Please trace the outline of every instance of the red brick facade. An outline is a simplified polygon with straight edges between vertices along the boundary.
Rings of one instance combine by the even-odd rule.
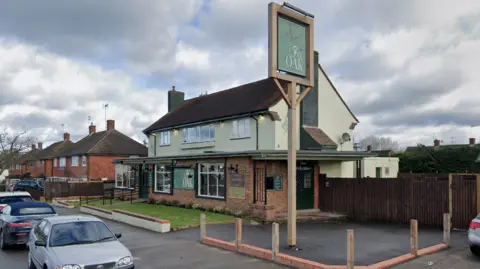
[[[80,178],[97,179],[102,178],[106,178],[110,180],[115,180],[115,166],[113,163],[114,160],[121,158],[128,158],[128,156],[87,156],[87,166],[82,166],[82,156],[78,156],[78,166],[72,166],[72,157],[65,157],[66,167],[60,167],[60,158],[57,159],[57,167],[53,167],[53,160],[47,160],[49,161],[48,165],[51,165],[52,174],[47,174],[47,176],[59,177]]]

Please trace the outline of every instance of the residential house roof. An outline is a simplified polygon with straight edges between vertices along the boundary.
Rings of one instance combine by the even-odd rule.
[[[112,129],[113,130],[104,131],[90,134],[79,141],[68,145],[64,149],[53,155],[56,157],[62,157],[78,155],[105,155],[128,156],[136,155],[141,156],[148,156],[148,148],[138,142],[116,130]]]
[[[40,152],[37,156],[38,159],[42,160],[46,159],[50,159],[54,158],[55,154],[66,148],[69,145],[74,143],[70,141],[66,141],[62,140],[63,141],[59,141],[52,144]]]
[[[29,162],[37,160],[37,155],[43,150],[37,149],[33,149],[27,152],[18,159],[18,162],[21,163]]]
[[[335,146],[336,148],[337,144],[320,128],[313,127],[307,126],[303,126],[302,128],[309,134],[312,139],[320,145],[325,146]]]
[[[178,126],[196,123],[206,121],[264,111],[266,111],[272,106],[281,100],[282,96],[273,79],[268,78],[261,80],[246,84],[229,89],[206,95],[187,100],[180,106],[162,117],[142,132],[147,134],[152,131],[162,129],[173,128]]]

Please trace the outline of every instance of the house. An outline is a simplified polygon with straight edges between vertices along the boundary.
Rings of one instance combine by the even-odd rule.
[[[175,200],[183,204],[199,204],[205,207],[220,207],[233,211],[239,211],[269,219],[287,210],[287,194],[288,108],[274,81],[268,78],[222,91],[185,100],[185,93],[173,89],[168,92],[168,113],[144,130],[149,139],[148,158],[133,158],[117,160],[117,180],[123,185],[135,184],[139,189],[140,198],[155,200]],[[318,209],[319,176],[354,178],[354,161],[377,155],[370,152],[358,152],[353,150],[352,131],[359,122],[340,95],[320,65],[315,68],[316,85],[306,96],[299,107],[297,137],[297,209]],[[318,63],[318,52],[314,58]]]
[[[397,178],[399,171],[399,158],[391,156],[395,153],[391,150],[372,150],[371,145],[367,145],[367,151],[375,154],[378,156],[372,157],[367,157],[357,161],[355,168],[355,173],[357,176],[357,178],[363,178],[367,177],[374,178]]]
[[[139,156],[137,157],[147,156],[148,152],[147,147],[116,130],[114,120],[107,120],[107,130],[96,133],[96,128],[93,124],[89,126],[89,134],[85,137],[75,143],[68,143],[60,150],[53,152],[49,155],[53,159],[52,166],[52,178],[64,178],[80,180],[103,179],[109,179],[113,180],[115,177],[115,169],[113,161],[119,158],[127,158],[131,156]],[[69,140],[69,135],[63,141]]]
[[[37,160],[37,156],[42,150],[42,143],[39,141],[37,149],[37,144],[32,144],[30,151],[24,153],[14,160],[12,161],[11,168],[9,171],[10,177],[16,176],[19,178],[27,176],[31,177],[32,176],[37,176],[37,170],[41,169],[40,163]]]
[[[41,163],[42,167],[41,172],[45,177],[52,177],[53,175],[53,162],[55,154],[61,152],[61,151],[66,149],[67,147],[73,143],[70,139],[70,134],[68,133],[64,133],[63,135],[63,139],[52,144],[43,150],[39,153],[38,152],[37,158]]]

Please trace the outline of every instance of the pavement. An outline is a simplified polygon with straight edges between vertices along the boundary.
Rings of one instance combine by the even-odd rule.
[[[290,255],[329,265],[346,265],[346,252],[347,230],[354,229],[354,243],[355,265],[370,265],[402,255],[410,252],[410,233],[409,226],[400,225],[365,223],[350,223],[298,222],[297,227],[297,246],[301,250],[293,250],[288,247],[287,240],[287,224],[280,225],[280,252]],[[251,245],[271,250],[271,225],[243,225],[242,242]],[[442,230],[425,229],[419,228],[419,249],[442,243],[443,237]],[[207,229],[207,236],[226,241],[233,242],[235,233],[235,225],[218,225]],[[452,242],[461,242],[468,237],[456,231],[451,233]]]
[[[136,268],[141,269],[194,268],[204,268],[208,269],[221,268],[238,269],[251,268],[268,269],[285,268],[285,267],[234,253],[217,249],[198,243],[199,233],[199,229],[191,229],[165,234],[160,234],[128,225],[107,220],[103,221],[116,233],[122,233],[120,240],[131,251],[135,261]],[[27,250],[19,248],[14,248],[4,252],[0,250],[0,269],[8,269],[27,268]],[[57,208],[58,214],[81,214],[78,210],[70,209]]]

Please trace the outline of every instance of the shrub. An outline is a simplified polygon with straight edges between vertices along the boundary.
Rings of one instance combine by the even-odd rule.
[[[185,208],[192,209],[194,204],[192,203],[187,203],[185,206]]]
[[[177,206],[181,203],[177,200],[171,200],[170,203],[171,206]]]
[[[198,209],[202,210],[203,209],[201,205],[199,204],[192,204],[192,208],[194,209]]]

